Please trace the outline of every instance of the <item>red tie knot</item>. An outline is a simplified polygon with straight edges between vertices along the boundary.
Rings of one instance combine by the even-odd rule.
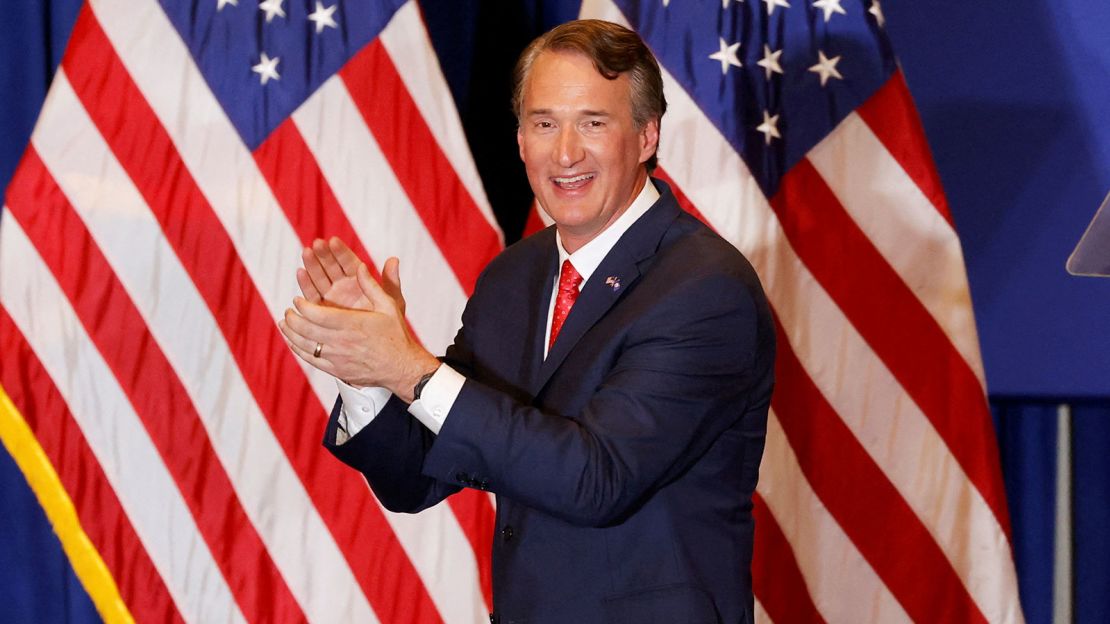
[[[581,276],[568,259],[562,263],[559,287],[560,292],[577,291],[583,280]]]

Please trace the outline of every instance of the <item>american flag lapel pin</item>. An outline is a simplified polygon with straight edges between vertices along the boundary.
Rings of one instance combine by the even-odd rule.
[[[620,281],[618,276],[608,276],[605,282],[614,292],[620,289]]]

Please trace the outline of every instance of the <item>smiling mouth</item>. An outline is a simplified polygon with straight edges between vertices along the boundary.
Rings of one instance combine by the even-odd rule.
[[[558,177],[551,178],[552,182],[561,189],[566,190],[575,190],[583,187],[595,178],[596,174],[592,173],[586,173],[574,176]]]

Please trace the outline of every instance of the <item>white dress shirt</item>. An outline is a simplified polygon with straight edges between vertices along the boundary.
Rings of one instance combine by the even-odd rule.
[[[607,228],[572,254],[565,252],[560,234],[555,232],[559,259],[558,266],[568,259],[583,279],[579,287],[580,291],[623,234],[659,199],[659,193],[648,179],[630,206]],[[438,434],[466,380],[463,375],[444,364],[438,368],[422,390],[420,399],[410,404],[408,411],[430,430]],[[388,389],[377,387],[356,388],[336,379],[343,405],[339,420],[340,428],[336,442],[341,444],[369,424],[384,407],[392,394]],[[557,271],[552,284],[552,291],[547,317],[545,336],[549,336],[558,293],[559,275]],[[548,340],[544,340],[544,357],[547,357]]]

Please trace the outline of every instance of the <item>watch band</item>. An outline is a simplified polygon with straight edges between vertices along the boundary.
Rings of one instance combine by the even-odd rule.
[[[422,376],[413,388],[413,400],[419,400],[423,390],[426,385],[434,375],[436,371],[432,371]]]

